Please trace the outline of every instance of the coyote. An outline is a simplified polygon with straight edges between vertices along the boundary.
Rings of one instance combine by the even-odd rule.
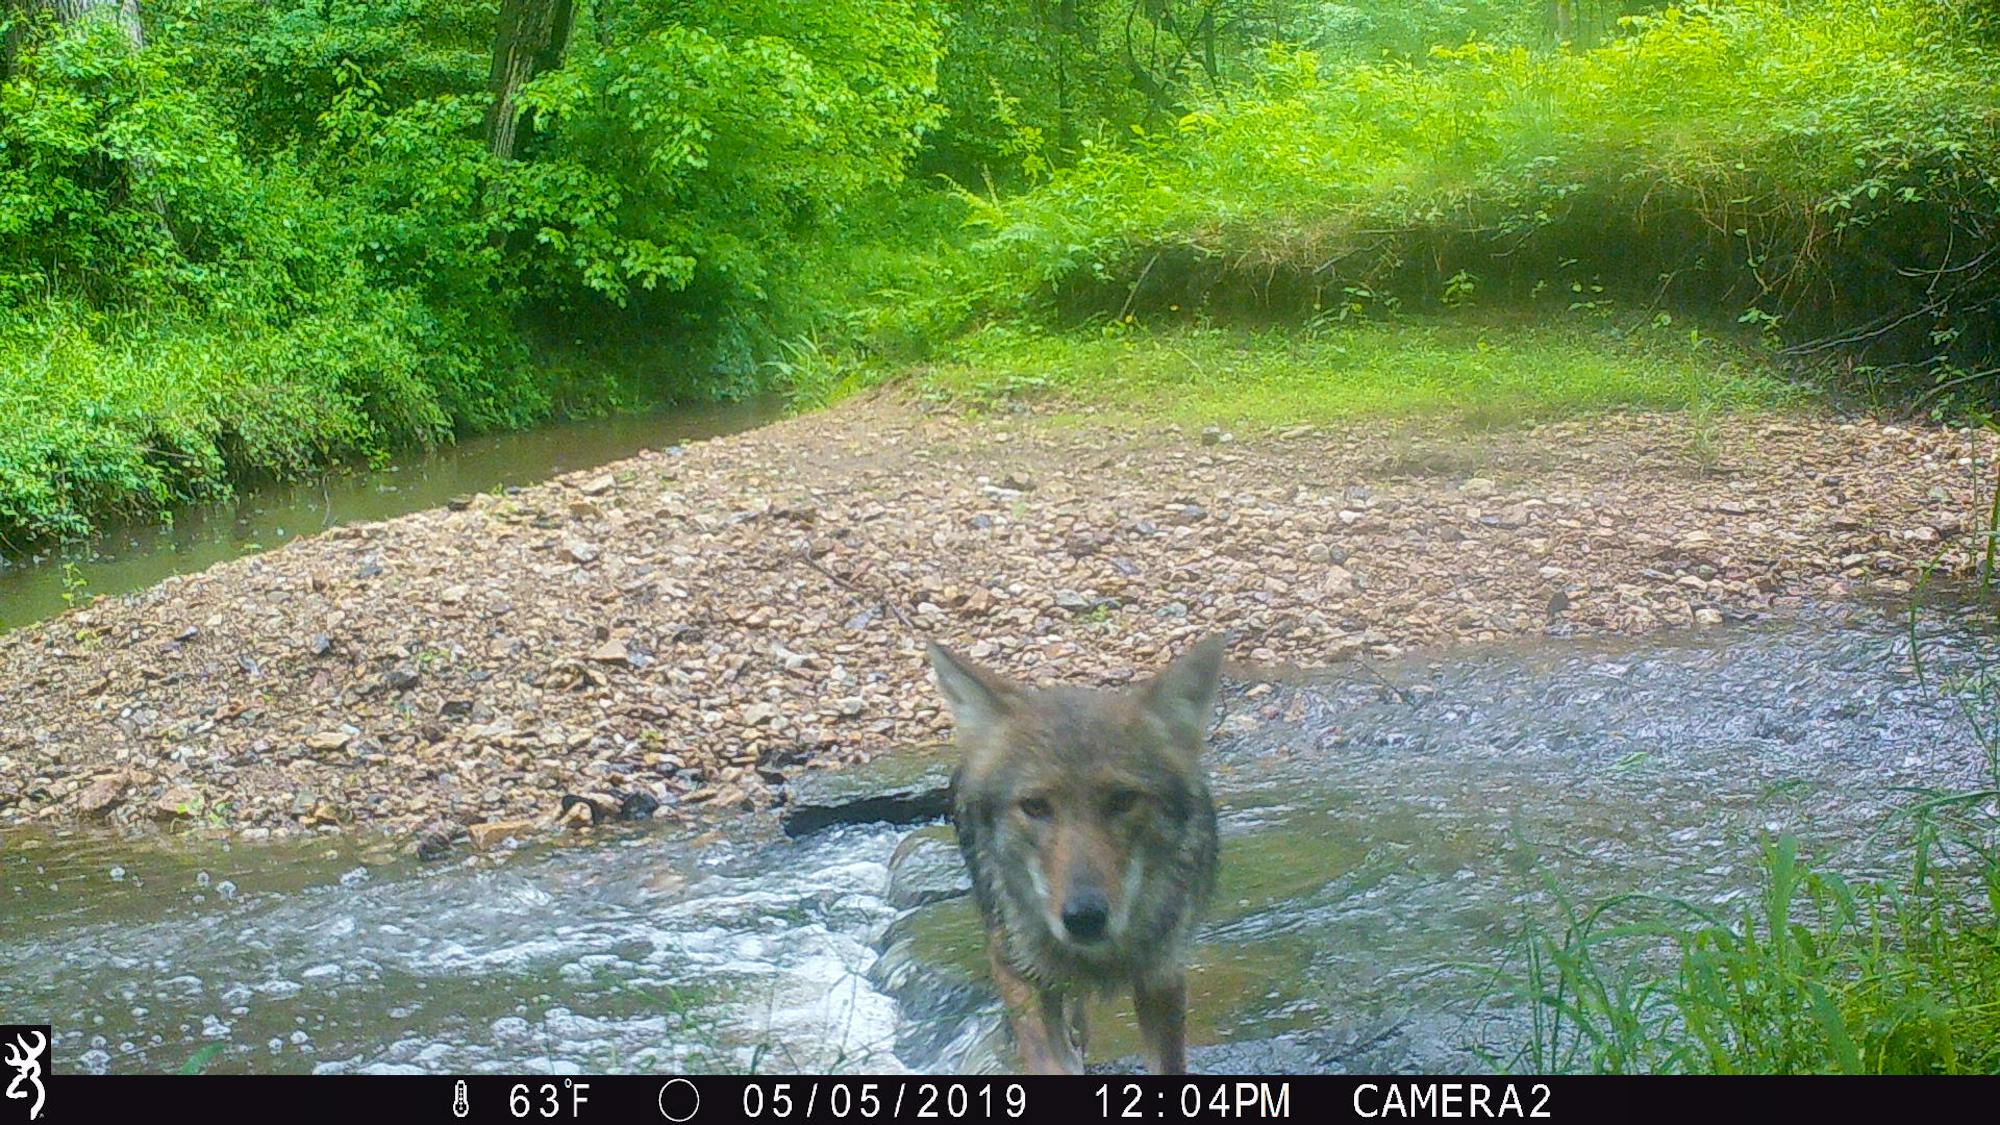
[[[1088,995],[1130,985],[1149,1062],[1156,1074],[1184,1072],[1185,975],[1182,958],[1190,931],[1214,884],[1218,860],[1216,817],[1200,754],[1214,704],[1223,650],[1220,638],[1210,637],[1145,684],[1115,692],[1066,687],[1036,689],[1013,682],[932,644],[928,653],[940,689],[954,716],[961,759],[952,783],[952,818],[987,931],[992,975],[1006,1007],[1023,1067],[1034,1072],[1080,1072],[1085,1038],[1084,1003]]]

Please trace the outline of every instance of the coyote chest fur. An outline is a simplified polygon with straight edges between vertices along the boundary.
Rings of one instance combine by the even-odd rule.
[[[1218,859],[1217,819],[1200,755],[1216,692],[1222,648],[1212,637],[1150,681],[1124,691],[1026,687],[933,646],[930,661],[954,715],[961,758],[953,783],[953,821],[986,929],[994,980],[1005,1004],[1023,1065],[1033,1071],[1077,1071],[1083,1056],[1083,1001],[1090,993],[1130,987],[1150,1062],[1161,1073],[1184,1070],[1185,946],[1215,882]]]

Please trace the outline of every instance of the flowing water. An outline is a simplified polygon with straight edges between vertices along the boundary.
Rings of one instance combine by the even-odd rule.
[[[0,631],[61,613],[72,599],[140,590],[172,575],[191,572],[340,524],[384,519],[442,505],[453,496],[539,482],[556,475],[608,463],[650,448],[741,431],[775,419],[783,410],[780,402],[767,399],[551,424],[530,430],[472,437],[434,450],[410,452],[377,470],[247,488],[231,501],[181,509],[170,523],[147,521],[115,526],[89,543],[26,557],[0,556]]]
[[[1994,635],[1977,613],[1936,611],[1921,621],[1929,687],[1911,671],[1908,622],[1890,609],[1855,608],[1638,640],[1535,640],[1382,664],[1379,676],[1280,689],[1230,688],[1213,759],[1225,833],[1222,886],[1191,977],[1193,1064],[1214,1069],[1485,1069],[1520,1045],[1522,1015],[1510,989],[1524,916],[1549,917],[1551,885],[1584,902],[1636,890],[1726,906],[1753,886],[1759,840],[1781,830],[1845,873],[1894,870],[1894,836],[1870,837],[1903,786],[1973,784],[1986,760],[1936,673],[1981,660]],[[979,975],[977,926],[945,863],[934,894],[890,893],[890,859],[911,830],[861,824],[789,841],[768,820],[744,817],[717,839],[659,825],[589,847],[556,847],[428,865],[319,846],[304,851],[191,842],[169,849],[38,836],[0,839],[0,1018],[55,1024],[57,1066],[94,1072],[178,1069],[195,1059],[215,1071],[605,1071],[647,1069],[978,1069],[997,1065],[998,1015]],[[1134,1048],[1129,1015],[1107,1006],[1094,1034],[1095,1055],[1116,1061]],[[948,838],[932,826],[905,853],[948,855]]]

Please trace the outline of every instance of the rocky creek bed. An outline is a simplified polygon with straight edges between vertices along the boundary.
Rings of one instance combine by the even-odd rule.
[[[1906,595],[1926,566],[1961,575],[1973,565],[1995,443],[1974,433],[1806,417],[1615,416],[1494,434],[1423,435],[1385,424],[1233,435],[1019,414],[966,418],[887,396],[383,522],[348,526],[0,634],[0,824],[182,831],[269,840],[377,829],[430,854],[647,813],[673,818],[771,808],[807,773],[942,739],[948,726],[926,677],[920,638],[932,634],[1018,676],[1112,683],[1130,679],[1209,631],[1227,632],[1239,683],[1511,636],[1632,633],[1716,625],[1867,592]]]

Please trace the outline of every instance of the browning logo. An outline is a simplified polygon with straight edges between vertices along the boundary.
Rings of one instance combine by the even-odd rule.
[[[39,1118],[45,1101],[44,1066],[50,1041],[50,1028],[46,1025],[0,1025],[0,1062],[14,1072],[4,1091],[5,1099],[28,1101],[26,1120],[32,1122]]]

